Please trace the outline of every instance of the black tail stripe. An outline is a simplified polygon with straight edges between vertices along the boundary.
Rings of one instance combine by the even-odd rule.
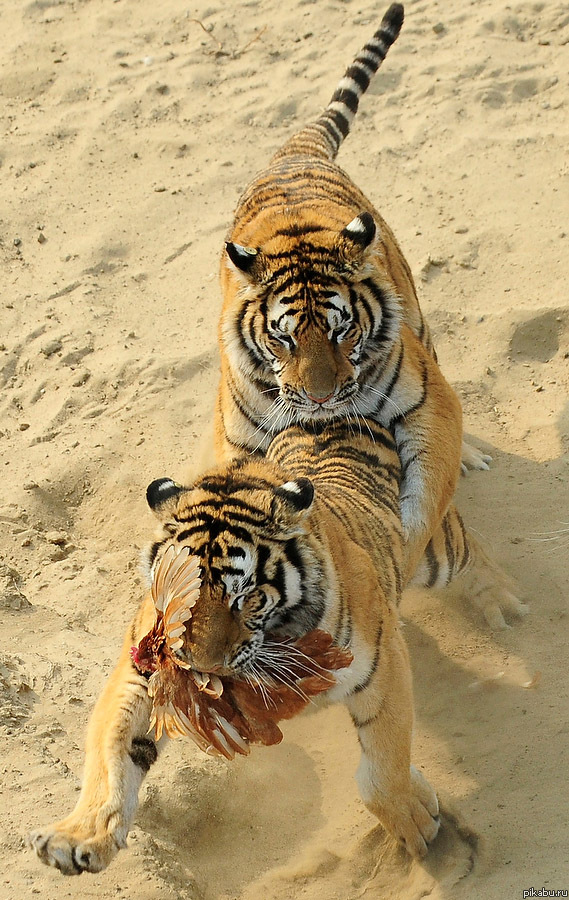
[[[369,86],[371,78],[362,66],[356,61],[346,70],[346,77],[350,78],[357,83],[363,94]]]

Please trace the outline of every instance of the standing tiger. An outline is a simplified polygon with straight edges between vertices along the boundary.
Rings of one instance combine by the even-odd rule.
[[[330,633],[337,645],[350,648],[354,661],[336,674],[336,684],[326,694],[328,700],[346,703],[357,731],[362,753],[357,779],[364,802],[413,856],[422,856],[438,830],[438,803],[434,791],[410,763],[412,715],[411,671],[397,611],[403,586],[404,543],[399,510],[400,460],[391,434],[371,421],[356,435],[346,423],[321,423],[312,433],[295,426],[276,436],[265,457],[244,457],[202,475],[192,487],[184,488],[165,478],[151,483],[146,498],[161,522],[161,531],[147,554],[151,577],[170,546],[178,552],[184,547],[201,560],[203,589],[193,610],[191,632],[184,649],[196,670],[238,677],[262,677],[264,663],[271,661],[286,681],[288,646],[271,638],[300,637],[319,627]],[[125,843],[136,811],[138,792],[143,776],[157,756],[157,746],[148,734],[151,707],[146,680],[133,665],[129,650],[149,631],[154,619],[154,603],[148,596],[127,633],[120,661],[96,706],[89,725],[83,786],[76,808],[65,820],[32,834],[31,843],[41,860],[69,875],[102,870]]]
[[[441,519],[454,491],[460,466],[461,409],[455,395],[438,370],[430,333],[419,307],[412,275],[393,233],[377,211],[334,161],[343,139],[347,136],[361,98],[403,24],[403,6],[392,4],[373,38],[363,47],[339,83],[329,104],[317,120],[293,136],[245,191],[238,204],[220,271],[224,300],[220,324],[221,379],[216,408],[216,445],[218,460],[234,458],[246,451],[265,451],[273,435],[286,426],[342,419],[359,428],[363,416],[392,431],[403,466],[401,501],[402,522],[409,545],[409,571],[413,570],[432,532],[433,518]],[[486,457],[464,444],[462,462],[485,469]]]
[[[336,674],[337,684],[321,698],[346,703],[358,733],[362,756],[356,779],[365,804],[412,855],[422,856],[438,830],[438,803],[434,791],[409,761],[413,712],[409,663],[398,615],[399,600],[405,583],[405,543],[401,524],[399,496],[402,468],[393,435],[368,419],[359,433],[346,422],[317,423],[310,432],[296,425],[276,435],[265,456],[245,456],[202,475],[187,489],[166,478],[151,483],[146,496],[162,525],[147,554],[147,566],[151,579],[168,548],[187,549],[201,560],[204,591],[192,612],[192,630],[184,650],[198,670],[237,677],[262,677],[264,663],[287,675],[286,643],[271,641],[271,636],[298,638],[318,627],[330,633],[338,645],[350,648],[354,662]],[[154,625],[154,601],[148,595],[127,632],[120,659],[96,705],[89,724],[82,790],[75,808],[68,818],[32,833],[30,841],[40,860],[68,875],[102,871],[125,844],[136,812],[140,784],[159,752],[148,732],[151,712],[147,681],[134,666],[130,651]],[[438,588],[460,571],[465,591],[479,598],[482,605],[495,589],[491,570],[468,542],[457,513],[451,508],[445,519],[449,529],[430,542],[421,578]]]

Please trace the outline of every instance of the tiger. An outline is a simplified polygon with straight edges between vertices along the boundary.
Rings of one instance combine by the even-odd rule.
[[[295,422],[311,429],[315,423],[341,419],[361,428],[364,420],[374,421],[392,431],[402,462],[401,518],[408,543],[408,571],[416,566],[432,532],[432,512],[437,502],[443,514],[454,492],[461,465],[486,468],[490,458],[463,443],[460,405],[452,389],[435,369],[436,356],[430,331],[421,312],[411,270],[390,227],[335,161],[340,145],[348,134],[362,96],[402,28],[404,13],[402,4],[391,4],[373,38],[364,45],[338,84],[329,104],[316,120],[291,137],[241,195],[227,239],[221,265],[223,304],[219,327],[221,374],[215,409],[215,448],[218,461],[235,459],[244,452],[265,452],[274,434]]]
[[[338,646],[349,648],[354,662],[336,674],[336,684],[325,694],[326,701],[346,704],[357,732],[361,756],[356,778],[363,801],[387,830],[416,858],[425,854],[439,827],[437,794],[410,761],[413,703],[408,655],[399,620],[399,601],[406,583],[406,547],[399,502],[403,468],[393,434],[369,419],[361,432],[342,420],[316,423],[311,431],[297,424],[275,435],[265,455],[244,455],[202,474],[187,488],[166,477],[154,480],[147,489],[147,501],[160,523],[158,534],[146,552],[145,565],[150,583],[168,549],[187,549],[200,560],[206,592],[193,609],[191,634],[185,648],[197,670],[246,678],[248,673],[262,674],[264,662],[274,666],[275,647],[280,647],[279,671],[286,674],[287,658],[282,642],[271,645],[271,636],[298,638],[318,627],[330,633]],[[120,659],[95,707],[88,727],[83,784],[76,807],[66,819],[30,834],[30,843],[40,860],[68,875],[102,871],[125,845],[136,813],[140,783],[158,756],[159,747],[149,734],[151,711],[147,680],[133,664],[131,650],[154,624],[154,603],[148,594],[127,631]],[[467,537],[457,511],[452,506],[446,516],[449,529],[430,542],[420,579],[441,588],[459,572],[465,590],[483,602],[495,592],[494,572]]]
[[[399,509],[401,465],[393,436],[371,420],[361,434],[344,422],[320,423],[313,433],[295,425],[275,437],[266,456],[243,457],[201,475],[195,484],[186,488],[167,478],[158,479],[147,488],[147,501],[162,525],[147,553],[146,566],[150,580],[168,549],[187,547],[200,561],[205,589],[193,610],[191,635],[187,648],[192,663],[199,671],[246,677],[248,672],[262,673],[270,648],[270,636],[299,638],[317,627],[329,632],[338,646],[350,648],[354,662],[336,674],[336,683],[327,693],[327,701],[347,704],[363,750],[357,780],[364,802],[413,856],[423,856],[439,828],[436,792],[411,764],[412,694],[409,661],[397,610],[403,585],[404,541]],[[148,733],[150,713],[146,679],[133,666],[129,650],[151,629],[155,606],[147,597],[127,632],[120,661],[97,704],[88,729],[85,772],[81,794],[74,812],[60,823],[31,835],[32,845],[41,860],[69,875],[103,870],[125,842],[136,811],[138,788],[159,750]],[[280,671],[286,672],[286,645],[280,644],[283,654]]]

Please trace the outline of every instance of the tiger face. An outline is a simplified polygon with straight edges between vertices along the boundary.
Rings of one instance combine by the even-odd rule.
[[[238,335],[233,322],[228,324],[224,332],[226,348],[239,357],[237,364],[243,372],[275,386],[274,406],[291,422],[306,423],[316,420],[341,418],[353,412],[362,413],[357,397],[361,392],[362,369],[367,360],[377,356],[378,343],[391,332],[396,318],[373,278],[376,226],[371,213],[363,212],[339,232],[308,222],[277,231],[260,248],[252,249],[230,242],[226,244],[228,263],[242,283],[244,305],[239,313]]]
[[[196,670],[226,675],[259,671],[268,652],[266,641],[272,632],[297,637],[309,631],[322,613],[318,600],[321,590],[315,583],[321,568],[304,540],[305,520],[312,504],[314,490],[308,478],[272,485],[264,480],[238,477],[234,474],[205,476],[194,488],[181,487],[169,479],[158,479],[147,490],[148,503],[162,523],[163,535],[148,550],[147,563],[151,579],[168,547],[186,547],[201,560],[202,586],[188,629],[185,648]]]

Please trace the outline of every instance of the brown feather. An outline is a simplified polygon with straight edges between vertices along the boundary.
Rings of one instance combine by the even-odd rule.
[[[152,596],[156,609],[155,625],[131,652],[134,665],[142,672],[152,672],[147,689],[153,702],[150,726],[158,741],[164,732],[171,738],[188,735],[206,753],[232,759],[236,754],[247,755],[253,742],[268,745],[279,743],[283,738],[277,722],[294,717],[316,696],[331,688],[335,682],[333,671],[347,667],[353,659],[351,651],[335,646],[330,633],[317,629],[296,640],[271,638],[270,645],[275,654],[281,647],[290,683],[283,684],[275,665],[265,664],[263,682],[253,679],[243,680],[235,676],[220,678],[212,674],[197,672],[180,654],[183,644],[182,637],[200,591],[199,562],[185,547],[178,554],[171,546],[159,564],[152,586]]]

